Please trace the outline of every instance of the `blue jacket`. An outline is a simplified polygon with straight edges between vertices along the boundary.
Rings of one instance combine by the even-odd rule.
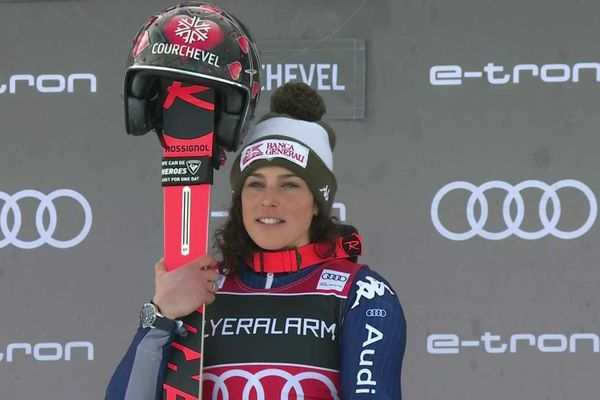
[[[339,369],[340,373],[340,392],[341,400],[356,399],[401,400],[401,370],[406,341],[406,324],[402,308],[395,293],[387,281],[375,272],[367,268],[363,268],[355,276],[345,308],[341,330]],[[127,352],[112,376],[106,392],[106,400],[130,400],[161,399],[162,391],[162,382],[174,333],[153,329],[139,328]],[[279,288],[301,280],[314,271],[317,265],[291,274],[274,274],[257,273],[245,268],[239,274],[241,281],[246,285],[253,288],[262,289],[268,285],[272,288]]]

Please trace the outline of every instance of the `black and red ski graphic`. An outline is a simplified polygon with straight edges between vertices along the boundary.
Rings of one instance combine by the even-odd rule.
[[[173,270],[207,253],[210,206],[210,195],[213,173],[214,129],[214,89],[198,85],[189,85],[176,81],[162,81],[166,95],[162,106],[163,133],[160,137],[163,146],[162,179],[164,202],[164,260],[168,270]],[[204,333],[204,306],[183,319],[188,332],[186,337],[177,336],[172,344],[163,386],[163,400],[192,400],[201,398],[201,379]]]

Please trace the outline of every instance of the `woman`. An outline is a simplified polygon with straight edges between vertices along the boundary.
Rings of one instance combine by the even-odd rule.
[[[332,150],[335,144],[335,134],[329,126],[320,120],[326,110],[321,97],[306,84],[288,83],[275,92],[271,101],[271,111],[258,122],[233,166],[230,176],[233,202],[229,219],[223,229],[217,232],[217,243],[223,257],[222,263],[207,255],[175,271],[167,272],[161,260],[156,264],[154,306],[164,317],[152,328],[140,328],[124,359],[113,376],[107,392],[107,399],[160,399],[170,341],[180,325],[173,321],[190,313],[204,303],[208,303],[203,378],[203,398],[255,399],[401,399],[400,376],[405,343],[405,321],[399,301],[389,284],[375,272],[353,261],[360,252],[360,236],[353,230],[337,224],[330,214],[337,185],[333,170]],[[223,274],[220,279],[217,272],[219,264]]]

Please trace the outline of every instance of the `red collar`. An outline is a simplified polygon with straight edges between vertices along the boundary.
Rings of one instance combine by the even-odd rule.
[[[327,244],[323,243],[313,243],[300,247],[287,250],[275,251],[266,251],[254,253],[253,257],[246,260],[248,264],[255,272],[278,273],[285,273],[294,272],[314,265],[326,261],[345,258],[355,258],[362,254],[362,236],[355,232],[353,232],[348,235],[338,238],[336,245],[335,253],[332,256],[322,257],[318,255],[325,253],[327,249]]]

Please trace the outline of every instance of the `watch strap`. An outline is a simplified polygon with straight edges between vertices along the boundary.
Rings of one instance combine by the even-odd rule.
[[[153,301],[148,302],[153,306],[154,312],[154,321],[149,325],[147,327],[155,329],[158,329],[169,332],[174,332],[177,328],[177,322],[166,317],[161,313],[160,309]]]
[[[153,326],[153,328],[164,330],[170,332],[174,332],[177,327],[177,322],[164,316],[161,312],[159,307],[151,300],[150,303],[154,305],[157,311],[156,314],[157,317]]]

